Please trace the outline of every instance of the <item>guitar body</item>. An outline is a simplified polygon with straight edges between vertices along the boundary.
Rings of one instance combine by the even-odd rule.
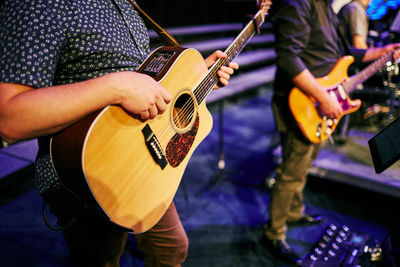
[[[195,149],[209,133],[212,127],[212,117],[205,105],[205,98],[219,81],[218,72],[222,66],[226,66],[235,58],[264,22],[271,3],[271,1],[257,1],[259,10],[232,43],[225,51],[227,58],[219,58],[208,70],[202,55],[196,50],[179,47],[161,47],[155,50],[143,63],[137,71],[151,76],[171,93],[172,99],[164,113],[151,120],[143,121],[136,119],[128,114],[120,106],[110,106],[89,115],[52,137],[50,144],[50,154],[53,165],[64,187],[86,205],[92,207],[112,222],[130,232],[141,233],[149,229],[157,223],[170,205],[177,190],[188,162]]]
[[[51,141],[51,155],[54,166],[63,185],[80,198],[95,207],[114,223],[136,233],[144,232],[156,224],[169,206],[177,190],[188,162],[195,149],[209,133],[212,127],[212,118],[203,101],[198,107],[191,91],[201,80],[208,70],[198,50],[169,47],[161,47],[152,53],[137,71],[153,76],[162,85],[167,88],[173,97],[164,113],[151,120],[143,121],[136,119],[129,115],[119,106],[110,106],[92,114],[53,137]],[[182,119],[180,115],[182,111],[189,114],[188,119]]]
[[[345,81],[349,79],[347,72],[348,68],[355,59],[351,56],[345,56],[338,60],[334,67],[328,75],[323,77],[317,78],[317,82],[324,87],[325,87],[331,96],[337,99],[343,110],[342,114],[334,121],[323,117],[318,108],[316,100],[305,94],[299,89],[295,87],[291,91],[289,97],[289,106],[294,117],[299,127],[306,138],[313,143],[320,143],[329,138],[337,126],[341,118],[345,115],[357,111],[361,105],[361,100],[351,100],[346,92],[340,85]]]

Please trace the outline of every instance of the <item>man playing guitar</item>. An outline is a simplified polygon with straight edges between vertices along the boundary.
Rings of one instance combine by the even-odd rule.
[[[293,224],[300,224],[307,225],[321,222],[323,218],[317,215],[308,215],[305,211],[302,192],[305,185],[308,169],[318,154],[320,142],[310,142],[303,134],[295,119],[289,106],[289,96],[293,88],[296,87],[307,96],[312,98],[318,108],[318,114],[325,118],[334,122],[343,114],[343,109],[338,100],[329,93],[324,86],[317,81],[316,77],[322,77],[328,74],[339,59],[349,53],[338,34],[338,20],[330,5],[330,0],[284,0],[279,4],[274,5],[271,13],[276,41],[275,47],[277,54],[277,70],[274,83],[274,90],[273,107],[277,128],[280,132],[282,148],[282,163],[276,168],[276,182],[272,190],[269,221],[265,224],[265,235],[264,242],[269,249],[279,257],[293,263],[301,264],[301,260],[286,241],[287,226]],[[367,50],[349,49],[358,62],[367,62],[378,58],[395,49],[400,48],[400,44],[393,44],[380,48],[371,48]],[[396,51],[393,56],[397,59],[400,55],[400,51]],[[307,118],[308,112],[303,116]]]

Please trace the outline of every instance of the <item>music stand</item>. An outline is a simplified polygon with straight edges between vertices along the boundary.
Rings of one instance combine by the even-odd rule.
[[[231,173],[235,173],[237,172],[231,170],[227,170],[225,167],[224,146],[224,123],[223,119],[224,99],[223,99],[219,101],[218,102],[218,163],[217,165],[218,169],[211,179],[211,181],[202,189],[198,192],[197,191],[196,195],[199,195],[217,185],[223,180],[230,177],[226,174],[229,172]]]
[[[400,131],[400,118],[396,119],[368,141],[370,152],[373,162],[374,167],[377,174],[381,173],[389,167],[398,160],[400,159],[400,139],[398,134]]]

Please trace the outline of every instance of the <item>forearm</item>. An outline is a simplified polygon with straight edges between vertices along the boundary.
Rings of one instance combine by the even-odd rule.
[[[318,103],[318,108],[321,113],[328,118],[335,119],[339,117],[342,112],[342,108],[336,98],[331,97],[325,88],[321,86],[311,73],[306,69],[295,77],[293,80],[296,86],[301,90],[307,94],[315,99]]]
[[[353,46],[358,49],[368,49],[368,47],[366,41],[362,36],[358,35],[354,35],[353,38]]]
[[[12,142],[22,139],[27,139],[54,133],[70,125],[76,121],[94,111],[111,104],[117,103],[119,99],[118,91],[108,89],[108,76],[103,76],[95,79],[77,83],[50,87],[38,89],[34,89],[26,86],[11,84],[0,84],[0,132],[5,140]]]
[[[376,59],[386,54],[386,50],[384,48],[380,47],[381,48],[374,47],[367,49],[367,51],[366,51],[362,61],[365,62],[371,61]]]
[[[373,60],[374,60],[387,54],[388,52],[393,51],[393,59],[396,60],[400,58],[400,43],[392,43],[394,44],[389,44],[383,47],[376,48],[376,47],[369,48],[366,52],[363,59],[363,62],[367,62]]]
[[[315,78],[307,68],[293,78],[293,81],[297,88],[298,88],[306,94],[312,97],[318,101],[319,102],[324,102],[328,96],[325,89],[319,84]]]

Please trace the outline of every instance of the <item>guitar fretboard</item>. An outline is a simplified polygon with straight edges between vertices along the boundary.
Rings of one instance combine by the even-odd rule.
[[[358,85],[364,82],[368,79],[382,67],[389,61],[391,61],[393,57],[393,51],[392,51],[390,52],[389,52],[383,56],[376,60],[367,67],[358,73],[352,76],[350,80],[344,83],[343,85],[347,92],[348,93],[355,89]]]
[[[202,102],[211,91],[218,82],[218,77],[217,73],[221,66],[225,66],[235,59],[253,36],[258,28],[263,24],[265,15],[262,9],[257,12],[257,13],[236,38],[232,43],[225,51],[227,57],[223,59],[220,59],[212,66],[207,74],[200,84],[195,88],[193,92],[196,99],[198,105]],[[267,11],[269,7],[268,5]]]

